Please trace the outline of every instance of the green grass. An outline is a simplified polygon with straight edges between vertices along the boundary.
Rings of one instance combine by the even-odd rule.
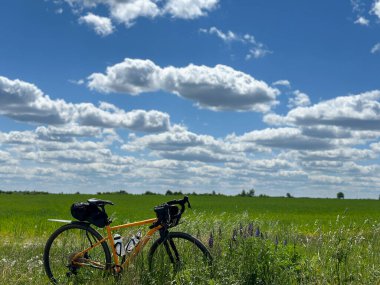
[[[194,283],[195,272],[185,272],[181,275],[172,276],[172,280],[165,280],[177,284],[365,284],[376,284],[380,282],[380,201],[368,200],[307,199],[209,196],[189,196],[193,209],[184,214],[183,223],[175,229],[189,232],[207,244],[211,233],[214,237],[214,245],[210,249],[215,260],[212,270],[212,274]],[[46,221],[50,218],[71,219],[69,210],[72,203],[93,197],[112,200],[116,206],[107,206],[108,212],[116,224],[154,217],[153,206],[178,197],[154,195],[127,195],[123,194],[101,195],[44,195],[0,194],[0,201],[0,284],[46,284],[47,280],[41,263],[44,244],[52,232],[62,224]],[[113,277],[104,279],[100,283],[109,284],[163,284],[165,281],[147,271],[145,259],[141,258],[134,267],[129,268],[122,278],[116,282]],[[263,237],[249,237],[248,230],[249,223],[253,225],[255,232],[258,227]],[[231,239],[235,231],[236,237]]]

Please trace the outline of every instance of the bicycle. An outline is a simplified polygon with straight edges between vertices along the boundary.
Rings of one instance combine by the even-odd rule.
[[[71,280],[80,281],[88,281],[99,273],[103,276],[107,272],[118,276],[124,269],[128,267],[151,239],[155,233],[159,231],[159,237],[153,242],[148,254],[148,262],[149,270],[169,270],[175,274],[188,266],[210,266],[212,262],[211,254],[203,243],[189,234],[182,232],[169,232],[170,228],[177,226],[187,206],[191,208],[189,200],[187,196],[180,200],[173,200],[155,207],[156,218],[139,221],[110,227],[111,222],[105,210],[105,205],[114,205],[111,201],[92,198],[85,203],[72,204],[71,213],[78,221],[64,221],[69,222],[56,230],[49,238],[45,246],[43,260],[46,273],[50,280],[54,284],[66,283]],[[146,234],[142,237],[129,254],[124,254],[114,241],[120,236],[113,236],[112,232],[122,229],[145,225],[150,225]],[[105,227],[108,236],[104,237],[90,225],[95,225],[101,228]],[[51,221],[63,221],[52,219]],[[176,205],[181,206],[180,210]]]

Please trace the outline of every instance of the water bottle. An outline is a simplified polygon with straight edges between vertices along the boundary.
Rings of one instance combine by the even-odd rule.
[[[125,251],[128,253],[132,252],[132,251],[137,245],[140,241],[141,237],[141,231],[140,231],[135,234],[137,235],[132,236],[132,237],[129,241],[126,246]]]
[[[122,238],[119,234],[115,234],[114,237],[114,244],[116,252],[118,256],[124,256],[126,254],[125,251],[124,246],[123,248]]]

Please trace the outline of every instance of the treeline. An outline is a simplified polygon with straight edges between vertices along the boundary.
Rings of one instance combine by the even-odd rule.
[[[151,191],[147,191],[141,194],[136,194],[127,192],[126,190],[122,190],[114,192],[97,192],[96,195],[111,195],[115,194],[138,195],[155,195],[178,196],[186,195],[199,196],[226,196],[249,197],[262,197],[260,198],[272,197],[265,194],[260,194],[256,196],[255,191],[252,187],[252,189],[248,190],[243,189],[240,193],[233,195],[228,195],[221,193],[216,193],[214,190],[210,193],[195,193],[197,192],[188,193],[180,191],[166,190],[165,194],[153,192]],[[66,194],[62,192],[58,193],[51,193],[43,191],[35,191],[37,190],[29,191],[10,191],[0,190],[0,194],[14,194],[33,195],[37,195],[44,194],[42,195],[55,194]],[[344,194],[341,192],[337,192],[337,199],[344,199]],[[290,193],[286,193],[285,198],[295,198]],[[74,192],[78,195],[83,194],[90,194],[86,193]],[[74,193],[65,193],[68,194],[72,194]],[[380,201],[380,195],[379,198]]]
[[[50,194],[50,193],[42,191],[8,191],[0,190],[0,194],[18,194],[31,195],[35,195],[39,194],[37,195],[43,194],[45,195]]]
[[[213,191],[210,193],[195,193],[197,192],[188,193],[180,191],[175,191],[168,189],[165,193],[165,194],[148,191],[145,192],[141,195],[155,195],[176,196],[188,195],[197,196],[211,196],[209,195],[216,196],[232,196],[224,194],[220,193],[215,193],[217,192]],[[247,190],[247,191],[244,189],[239,193],[234,196],[245,197],[254,197],[255,195],[255,190],[253,189]],[[113,192],[97,192],[97,195],[103,195],[122,194],[126,194],[133,195],[132,193],[128,193],[128,192],[124,190],[119,190],[121,191]],[[257,197],[269,197],[269,196],[261,194]],[[81,194],[77,192],[76,194]]]
[[[180,191],[167,190],[164,194],[150,191],[146,191],[141,195],[154,195],[177,196],[189,195],[196,196],[227,196],[250,197],[255,197],[255,191],[252,187],[252,189],[248,190],[243,189],[241,192],[235,195],[228,195],[221,193],[217,193],[213,191],[210,193],[195,193],[197,192],[188,193]],[[37,190],[29,191],[8,191],[0,190],[0,194],[13,194],[34,195],[41,194],[45,195],[52,194],[66,194],[62,192],[60,193],[52,193],[41,191],[35,191]],[[130,193],[125,190],[122,190],[114,192],[97,192],[96,195],[110,195],[119,194],[132,195],[136,195],[136,194]],[[74,192],[76,193],[66,193],[69,194],[74,194],[78,195],[83,194],[89,194],[87,193]],[[270,197],[269,195],[261,194],[256,197]],[[293,198],[288,192],[287,194],[287,198]]]

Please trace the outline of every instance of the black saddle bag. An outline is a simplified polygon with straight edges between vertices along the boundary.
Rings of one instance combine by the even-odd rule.
[[[80,221],[86,221],[96,226],[101,228],[105,227],[108,223],[108,215],[98,207],[96,205],[85,202],[78,202],[71,205],[71,213],[74,218]]]

